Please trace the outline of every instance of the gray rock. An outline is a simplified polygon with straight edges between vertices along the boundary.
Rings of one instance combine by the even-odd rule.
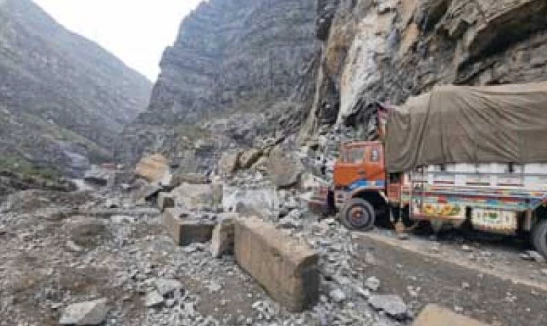
[[[106,298],[96,300],[73,304],[67,307],[63,312],[59,323],[62,325],[75,325],[79,326],[90,325],[100,325],[106,318],[108,311]]]
[[[345,301],[347,298],[345,292],[340,289],[333,289],[329,294],[329,296],[333,302],[337,303],[341,303]]]
[[[396,295],[372,295],[369,299],[369,303],[375,310],[384,311],[388,315],[394,318],[399,319],[405,319],[408,315],[408,310],[406,305],[400,296]]]
[[[235,220],[231,218],[227,219],[224,219],[214,227],[211,242],[211,253],[214,258],[219,258],[223,255],[233,252],[234,240],[234,233],[235,231],[234,226]]]
[[[375,277],[369,277],[365,282],[365,286],[370,290],[376,292],[380,287],[381,283],[379,279]]]
[[[164,303],[164,299],[162,295],[155,290],[150,292],[149,291],[146,295],[145,300],[145,307],[150,308],[158,307]]]
[[[154,280],[154,285],[159,294],[163,296],[166,296],[171,294],[177,290],[179,290],[183,288],[183,284],[179,281],[174,279],[169,279],[159,278]]]

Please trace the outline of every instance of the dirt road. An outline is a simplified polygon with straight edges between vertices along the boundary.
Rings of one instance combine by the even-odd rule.
[[[482,244],[480,250],[472,247],[464,246],[465,251],[461,250],[462,246],[447,242],[428,241],[418,237],[405,241],[397,240],[390,232],[381,231],[369,233],[362,233],[358,236],[359,250],[356,261],[372,251],[374,259],[368,258],[367,274],[377,275],[382,281],[380,292],[387,293],[397,293],[403,296],[415,312],[420,311],[427,303],[437,303],[469,316],[494,325],[519,325],[534,326],[547,325],[547,275],[539,276],[543,273],[540,268],[547,268],[547,264],[530,263],[520,260],[516,252],[499,249]],[[480,257],[481,253],[488,252],[489,260],[468,259],[476,251],[475,255]]]

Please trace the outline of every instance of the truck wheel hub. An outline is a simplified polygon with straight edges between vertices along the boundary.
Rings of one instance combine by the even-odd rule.
[[[360,207],[356,207],[352,208],[349,215],[350,215],[351,223],[355,226],[362,226],[366,224],[368,220],[368,216],[364,208]]]

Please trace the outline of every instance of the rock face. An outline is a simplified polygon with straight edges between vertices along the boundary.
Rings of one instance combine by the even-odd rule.
[[[547,2],[540,0],[505,0],[501,1],[447,0],[390,0],[382,1],[360,0],[319,0],[317,32],[318,38],[323,40],[321,64],[317,75],[315,100],[303,131],[303,136],[315,134],[323,123],[345,123],[367,127],[374,111],[370,105],[376,101],[383,101],[398,105],[411,95],[423,93],[440,84],[457,84],[476,85],[525,82],[547,80],[547,60],[544,54],[547,50]]]
[[[119,156],[133,162],[145,150],[162,150],[174,156],[180,149],[180,143],[186,143],[193,138],[206,136],[193,123],[216,118],[221,113],[240,111],[247,113],[273,111],[272,104],[289,99],[296,104],[291,106],[293,112],[310,91],[314,79],[309,77],[313,72],[311,64],[316,53],[316,44],[314,30],[316,0],[213,0],[203,3],[183,21],[175,45],[166,49],[161,64],[162,71],[152,93],[150,105],[124,133],[126,137],[120,149]],[[228,131],[233,138],[242,141],[254,139],[241,133],[249,126]],[[258,114],[240,119],[246,125],[252,125],[256,118],[260,124],[266,124]]]
[[[0,0],[0,167],[21,170],[29,165],[52,169],[66,174],[77,175],[88,168],[90,160],[107,159],[112,156],[112,143],[118,133],[146,107],[152,85],[146,78],[127,67],[119,60],[96,44],[68,31],[58,24],[30,0]]]

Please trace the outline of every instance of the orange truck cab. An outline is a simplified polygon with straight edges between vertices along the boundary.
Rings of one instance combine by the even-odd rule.
[[[387,176],[384,161],[384,152],[382,142],[354,142],[343,144],[340,150],[340,156],[334,167],[334,186],[329,192],[329,197],[333,199],[328,201],[329,209],[340,211],[340,221],[349,228],[364,230],[372,228],[376,221],[376,217],[389,211],[389,204],[385,195]]]

